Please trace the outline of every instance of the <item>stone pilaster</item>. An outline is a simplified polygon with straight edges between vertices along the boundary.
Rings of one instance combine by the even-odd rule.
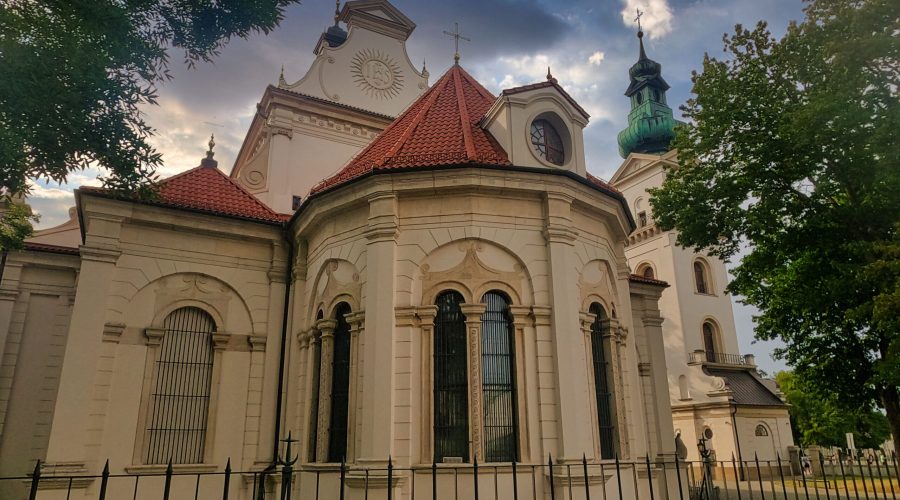
[[[585,443],[591,443],[590,417],[588,400],[583,381],[587,375],[584,371],[585,352],[583,343],[570,341],[580,331],[578,282],[574,262],[574,242],[577,236],[572,228],[571,211],[572,197],[558,193],[548,193],[545,199],[547,216],[545,230],[549,263],[551,271],[551,296],[553,312],[551,322],[556,380],[556,388],[559,402],[558,441],[559,446],[558,455],[560,462],[579,461],[588,450]]]
[[[361,439],[357,462],[374,465],[384,464],[392,453],[393,439],[395,431],[393,424],[394,396],[392,383],[394,376],[394,336],[395,316],[394,305],[396,285],[395,279],[398,225],[397,214],[397,200],[394,194],[374,194],[369,200],[368,226],[365,233],[367,239],[366,260],[366,300],[365,304],[367,333],[364,344],[363,363],[363,383],[366,389],[363,393]]]
[[[476,456],[482,461],[484,456],[483,449],[483,406],[481,384],[482,386],[481,365],[481,318],[486,309],[485,304],[461,304],[460,308],[465,318],[467,337],[468,350],[469,390],[470,431],[472,443],[470,460],[474,460]]]

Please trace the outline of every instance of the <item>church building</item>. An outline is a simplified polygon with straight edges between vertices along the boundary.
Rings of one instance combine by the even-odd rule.
[[[515,463],[538,467],[517,486],[524,497],[582,498],[586,488],[594,498],[680,497],[674,470],[677,428],[689,450],[708,429],[717,451],[731,451],[719,436],[759,421],[775,451],[791,443],[784,404],[756,377],[751,357],[733,358],[737,345],[722,262],[675,247],[673,233],[655,229],[644,190],[659,183],[675,153],[666,151],[673,124],[659,65],[643,55],[631,71],[629,128],[619,136],[626,160],[609,184],[587,172],[583,133],[590,116],[553,78],[491,94],[456,61],[435,80],[411,63],[405,46],[416,25],[387,0],[346,1],[314,48],[315,61],[299,81],[279,80],[265,89],[231,172],[218,168],[213,140],[199,166],[158,182],[158,196],[150,200],[122,197],[97,187],[80,187],[69,223],[34,233],[23,251],[7,254],[0,279],[0,476],[23,476],[39,463],[42,479],[37,499],[97,498],[104,464],[118,480],[109,482],[109,498],[149,498],[161,498],[165,468],[197,478],[172,483],[174,497],[222,498],[217,476],[229,465],[235,473],[231,498],[251,499],[260,471],[271,471],[289,436],[298,473],[291,487],[295,498],[337,498],[340,463],[346,463],[346,498],[414,498],[435,472],[438,491],[473,497],[472,472],[479,471],[484,492],[510,492]],[[27,482],[0,482],[0,498],[23,496]],[[764,439],[740,434],[743,450],[764,450]],[[274,495],[283,485],[271,474],[264,485]],[[574,480],[571,470],[584,465],[590,472]]]

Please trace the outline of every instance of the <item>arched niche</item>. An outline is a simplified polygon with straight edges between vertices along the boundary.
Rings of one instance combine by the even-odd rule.
[[[595,259],[586,263],[580,271],[578,285],[580,290],[581,306],[581,311],[588,311],[592,303],[596,302],[602,305],[612,319],[618,317],[616,303],[618,292],[614,278],[613,269],[607,260]]]
[[[361,310],[363,288],[359,272],[354,264],[346,260],[340,259],[327,259],[320,267],[313,282],[312,295],[313,299],[309,304],[310,309],[308,317],[314,318],[318,311],[323,311],[324,317],[329,318],[333,317],[339,303],[346,302],[354,312]]]

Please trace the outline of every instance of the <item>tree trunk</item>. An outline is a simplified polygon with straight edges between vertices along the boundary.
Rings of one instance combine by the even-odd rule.
[[[885,409],[891,432],[895,446],[900,445],[900,392],[897,387],[885,387],[880,390],[882,402]]]

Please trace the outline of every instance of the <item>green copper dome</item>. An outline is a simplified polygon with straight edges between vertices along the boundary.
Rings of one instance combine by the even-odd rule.
[[[674,126],[680,122],[674,119],[672,110],[666,104],[666,91],[670,88],[661,75],[661,65],[647,57],[643,45],[643,32],[639,30],[640,58],[629,70],[630,84],[625,93],[631,100],[631,111],[628,118],[629,125],[618,134],[619,153],[625,159],[631,152],[646,153],[661,153],[669,150],[669,145],[674,137]]]

